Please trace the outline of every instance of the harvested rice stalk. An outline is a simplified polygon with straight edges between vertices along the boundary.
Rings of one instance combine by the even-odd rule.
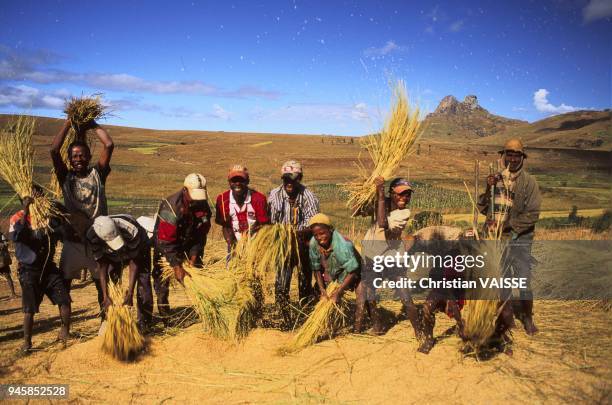
[[[73,142],[77,140],[85,142],[91,146],[92,141],[87,138],[85,129],[93,121],[107,117],[109,113],[106,106],[103,105],[101,95],[98,93],[88,97],[73,97],[65,103],[64,111],[71,124],[71,128],[66,137],[60,151],[62,159],[67,166],[70,167],[68,159],[68,146]],[[52,168],[51,179],[51,189],[57,196],[61,196],[61,188]]]
[[[243,238],[237,244],[230,262],[230,270],[235,274],[241,275],[251,282],[255,282],[261,286],[267,286],[265,293],[271,293],[272,280],[278,269],[292,262],[297,264],[298,270],[300,266],[299,260],[297,235],[294,226],[283,224],[264,225],[253,237]]]
[[[91,122],[108,116],[109,114],[107,107],[103,105],[100,92],[88,97],[73,97],[68,101],[66,103],[64,111],[71,123],[74,134],[80,134],[82,133],[81,129],[85,127]]]
[[[183,266],[190,276],[185,277],[183,285],[186,293],[206,332],[218,338],[233,340],[238,340],[246,335],[252,326],[251,315],[255,300],[251,291],[245,283],[241,283],[237,277],[225,269],[225,260],[206,265],[203,270],[183,262]],[[174,270],[163,257],[161,263],[163,272],[162,277],[168,279],[174,277]]]
[[[465,348],[467,352],[477,351],[488,343],[495,332],[497,320],[502,308],[499,290],[488,288],[479,288],[467,291],[465,305],[462,312],[462,316],[464,324]],[[507,262],[505,253],[509,242],[502,240],[484,240],[479,242],[479,250],[477,254],[484,257],[485,265],[482,269],[470,269],[465,272],[467,280],[475,280],[480,287],[479,278],[496,278],[500,277]]]
[[[102,346],[102,350],[115,358],[123,361],[127,361],[132,359],[143,350],[145,341],[144,338],[138,329],[135,315],[132,308],[122,304],[124,295],[120,285],[110,282],[108,285],[109,292],[113,305],[108,308],[106,316],[106,327],[103,338]]]
[[[509,304],[500,302],[499,291],[490,288],[486,289],[480,288],[469,290],[466,294],[466,301],[462,313],[462,317],[464,324],[464,334],[466,339],[464,348],[464,352],[476,352],[488,343],[495,332],[497,320],[503,308],[502,304]],[[507,250],[509,246],[508,241],[502,238],[503,225],[499,220],[493,228],[487,228],[482,240],[477,230],[473,229],[477,239],[480,240],[476,254],[484,257],[485,265],[482,269],[471,268],[466,270],[465,275],[467,280],[475,280],[479,286],[478,278],[499,278],[502,274],[507,264]],[[474,209],[476,206],[475,199],[471,194],[465,182],[465,188]],[[504,217],[505,211],[500,215]]]
[[[380,133],[368,136],[362,141],[362,145],[368,152],[374,165],[373,169],[370,173],[361,162],[358,164],[359,174],[358,180],[340,185],[349,194],[346,206],[353,210],[353,215],[369,210],[374,205],[376,189],[374,179],[380,176],[387,180],[394,176],[403,160],[412,152],[412,148],[420,134],[419,108],[411,109],[406,94],[405,82],[399,80],[396,85],[393,92],[394,102],[390,113]]]
[[[0,175],[14,190],[21,198],[28,196],[34,197],[34,201],[30,207],[30,212],[33,229],[48,229],[50,218],[54,216],[62,216],[58,208],[46,194],[33,194],[32,188],[34,184],[33,173],[34,151],[32,139],[36,126],[36,119],[28,116],[18,116],[14,122],[10,122],[0,135]]]
[[[339,305],[328,299],[322,299],[319,301],[310,315],[294,336],[291,341],[279,349],[279,354],[284,355],[296,352],[315,343],[319,340],[326,337],[331,338],[337,330],[343,326],[347,318],[348,309],[351,301],[355,299],[354,293],[346,291]],[[327,294],[330,295],[339,287],[338,283],[332,281],[327,288]]]

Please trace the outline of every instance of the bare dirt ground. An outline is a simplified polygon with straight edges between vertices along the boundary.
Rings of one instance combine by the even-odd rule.
[[[486,359],[462,356],[459,351],[460,340],[448,331],[454,323],[439,313],[435,334],[439,340],[429,356],[416,353],[417,343],[408,321],[392,319],[389,331],[382,336],[348,334],[312,346],[295,355],[280,357],[276,351],[292,334],[271,329],[255,329],[242,343],[235,345],[206,336],[197,323],[185,328],[172,328],[163,333],[161,327],[147,339],[147,350],[134,362],[122,363],[102,353],[97,333],[98,325],[96,295],[93,283],[78,285],[73,292],[73,337],[65,349],[54,342],[59,324],[57,310],[45,298],[35,322],[34,352],[25,357],[18,350],[22,340],[20,299],[8,299],[8,287],[3,281],[0,285],[0,383],[61,383],[70,385],[70,402],[207,403],[297,402],[320,403],[368,402],[438,403],[565,402],[609,403],[611,392],[612,341],[609,331],[612,314],[586,302],[537,302],[535,319],[542,332],[531,338],[525,335],[519,324],[514,333],[513,356],[498,354]],[[187,300],[178,289],[171,294],[172,304],[181,305]],[[389,307],[397,313],[398,305]]]

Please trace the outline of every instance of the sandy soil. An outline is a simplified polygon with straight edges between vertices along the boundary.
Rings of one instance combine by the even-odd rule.
[[[536,321],[542,332],[531,339],[519,327],[514,334],[514,356],[499,354],[484,360],[459,354],[459,338],[445,332],[454,325],[445,315],[439,315],[436,328],[437,344],[429,355],[416,353],[417,344],[408,321],[395,322],[384,336],[346,335],[313,346],[295,355],[280,357],[275,350],[291,337],[291,333],[268,329],[255,329],[243,343],[235,345],[213,339],[203,334],[198,323],[185,328],[173,328],[164,333],[160,330],[148,337],[147,350],[133,363],[120,363],[100,351],[101,340],[96,335],[99,321],[96,317],[95,287],[91,284],[80,285],[73,291],[74,309],[73,338],[66,349],[54,342],[58,326],[57,309],[44,300],[35,325],[34,353],[24,357],[17,352],[21,342],[21,315],[19,299],[8,299],[7,284],[0,281],[0,383],[62,383],[70,385],[70,402],[207,403],[295,402],[334,403],[358,402],[377,403],[399,402],[418,403],[576,402],[601,403],[609,402],[612,358],[610,331],[611,314],[584,302],[536,302]],[[186,298],[176,289],[170,297],[177,306],[184,303]]]

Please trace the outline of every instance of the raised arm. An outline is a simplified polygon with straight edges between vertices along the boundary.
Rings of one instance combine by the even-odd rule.
[[[387,220],[385,203],[384,182],[384,178],[379,176],[380,177],[375,178],[374,182],[376,186],[376,219],[378,227],[386,229],[388,227]]]
[[[67,134],[71,127],[70,120],[67,119],[60,130],[53,139],[50,151],[51,156],[55,173],[57,177],[60,184],[62,184],[68,171],[67,167],[61,156],[61,149],[64,142]]]
[[[94,121],[91,126],[95,131],[96,135],[102,144],[103,145],[103,149],[99,159],[98,164],[99,168],[104,171],[110,167],[110,162],[114,148],[114,144],[111,137],[105,129],[100,126]]]

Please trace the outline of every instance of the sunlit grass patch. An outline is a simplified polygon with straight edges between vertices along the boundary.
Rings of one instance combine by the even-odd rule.
[[[146,143],[141,146],[128,148],[128,150],[134,151],[145,155],[152,155],[156,153],[157,153],[158,149],[165,146],[169,146],[171,144],[166,143],[156,142],[150,142]]]
[[[250,147],[256,148],[259,147],[271,144],[274,142],[270,141],[264,141],[266,142],[262,142],[250,145]]]

